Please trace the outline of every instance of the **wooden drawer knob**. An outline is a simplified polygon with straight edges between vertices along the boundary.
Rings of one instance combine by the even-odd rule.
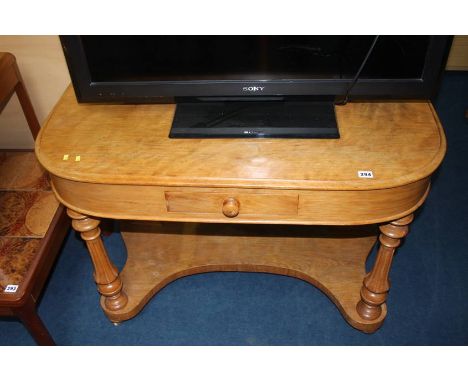
[[[238,201],[233,197],[229,197],[224,200],[222,210],[223,214],[227,217],[232,218],[238,215],[239,213],[240,205]]]

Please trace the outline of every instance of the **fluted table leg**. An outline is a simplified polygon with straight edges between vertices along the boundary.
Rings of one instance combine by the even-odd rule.
[[[394,253],[401,242],[401,239],[407,235],[409,229],[409,225],[413,219],[412,214],[405,217],[379,227],[381,232],[379,237],[380,245],[373,268],[365,277],[363,283],[361,290],[361,299],[358,303],[356,308],[359,315],[364,319],[369,320],[373,320],[381,316],[382,310],[382,305],[386,300],[390,285],[388,277]]]
[[[127,296],[122,289],[122,283],[117,269],[109,258],[100,236],[101,232],[99,226],[100,222],[97,218],[92,218],[69,209],[66,211],[72,220],[72,225],[75,230],[80,232],[81,236],[86,243],[92,261],[94,266],[94,277],[99,293],[105,297],[105,306],[110,310],[115,311],[121,309],[126,305],[128,300]]]

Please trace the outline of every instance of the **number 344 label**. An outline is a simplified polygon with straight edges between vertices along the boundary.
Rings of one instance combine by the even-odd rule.
[[[369,170],[361,170],[359,171],[358,172],[358,177],[361,178],[373,178],[373,172]]]
[[[18,287],[18,285],[14,285],[10,284],[11,285],[7,285],[4,290],[5,293],[15,293],[17,291]]]

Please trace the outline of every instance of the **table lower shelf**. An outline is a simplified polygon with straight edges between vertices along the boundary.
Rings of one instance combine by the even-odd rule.
[[[139,313],[154,294],[172,281],[184,276],[200,273],[219,271],[263,272],[291,276],[307,281],[320,289],[334,302],[350,325],[365,332],[373,332],[380,327],[386,315],[386,305],[382,305],[382,314],[376,319],[371,321],[361,318],[356,311],[356,305],[360,299],[360,291],[365,273],[365,261],[376,241],[377,231],[372,227],[327,227],[225,224],[211,224],[139,222],[127,221],[121,224],[122,235],[127,247],[128,256],[126,265],[120,275],[123,283],[123,289],[128,297],[128,303],[119,311],[111,311],[106,308],[102,299],[100,304],[111,321],[118,322],[130,319]]]

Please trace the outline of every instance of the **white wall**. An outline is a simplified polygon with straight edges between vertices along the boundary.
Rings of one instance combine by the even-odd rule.
[[[70,79],[58,36],[0,36],[0,51],[14,54],[24,81],[40,123],[42,124],[70,82]],[[33,148],[34,144],[16,95],[15,94],[0,115],[0,148]]]
[[[459,35],[454,37],[450,53],[448,59],[446,69],[449,70],[461,70],[465,71],[468,70],[468,35],[463,36]]]

